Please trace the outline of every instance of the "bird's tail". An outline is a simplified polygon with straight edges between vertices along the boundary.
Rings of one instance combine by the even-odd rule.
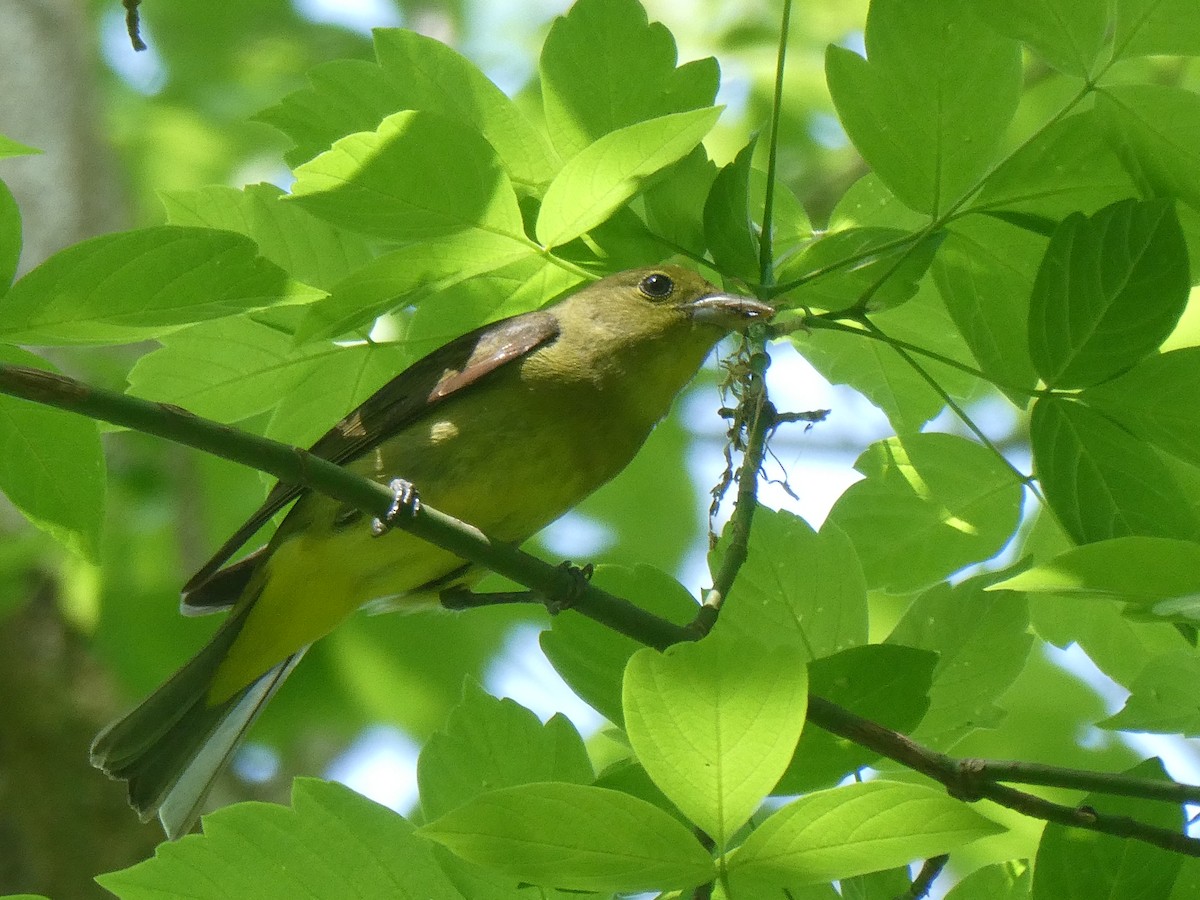
[[[278,664],[230,699],[210,704],[207,694],[214,675],[241,628],[245,610],[230,616],[210,642],[192,659],[130,713],[106,727],[95,739],[91,748],[91,763],[113,778],[128,782],[128,801],[145,822],[157,812],[167,836],[173,840],[187,833],[195,822],[208,791],[263,707],[303,655],[303,649]]]

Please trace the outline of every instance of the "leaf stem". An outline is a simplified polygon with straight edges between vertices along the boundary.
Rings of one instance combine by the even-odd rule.
[[[785,66],[792,5],[791,0],[784,0],[782,12],[776,64],[768,149],[765,195],[759,253],[760,284],[769,288],[774,282],[774,251],[773,242],[774,232],[773,215],[777,177],[777,155],[782,106]]]

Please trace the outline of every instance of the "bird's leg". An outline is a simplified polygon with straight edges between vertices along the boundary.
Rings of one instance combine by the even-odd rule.
[[[534,603],[544,605],[551,616],[571,607],[582,593],[594,570],[591,563],[579,568],[567,560],[557,567],[563,578],[552,594],[536,590],[478,593],[461,586],[450,587],[440,592],[439,599],[444,608],[454,610],[462,610],[494,605],[518,603]]]
[[[372,520],[371,525],[372,534],[377,537],[382,535],[389,531],[393,523],[402,512],[411,516],[415,515],[420,508],[420,501],[418,493],[413,484],[403,479],[396,478],[389,482],[388,487],[393,493],[393,502],[384,518],[376,518]]]

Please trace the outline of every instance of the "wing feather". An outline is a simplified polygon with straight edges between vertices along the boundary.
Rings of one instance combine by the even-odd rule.
[[[311,453],[339,464],[349,462],[437,408],[449,398],[459,394],[509,362],[521,358],[559,335],[557,318],[549,312],[532,312],[483,326],[438,348],[402,372],[341,420],[310,448]],[[279,511],[305,491],[301,486],[280,482],[273,488],[261,506],[229,538],[183,587],[183,607],[218,608],[221,604],[200,590],[219,573],[234,553]],[[190,604],[187,596],[195,591],[200,603]]]

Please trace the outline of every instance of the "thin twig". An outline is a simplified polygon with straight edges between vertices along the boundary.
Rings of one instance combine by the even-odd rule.
[[[991,781],[980,778],[959,760],[923,746],[902,735],[815,696],[809,696],[808,719],[823,729],[869,749],[943,784],[950,795],[966,802],[986,799],[1030,817],[1087,830],[1135,840],[1185,855],[1200,857],[1200,841],[1182,833],[1140,822],[1129,817],[1104,815],[1089,807],[1070,807]]]

